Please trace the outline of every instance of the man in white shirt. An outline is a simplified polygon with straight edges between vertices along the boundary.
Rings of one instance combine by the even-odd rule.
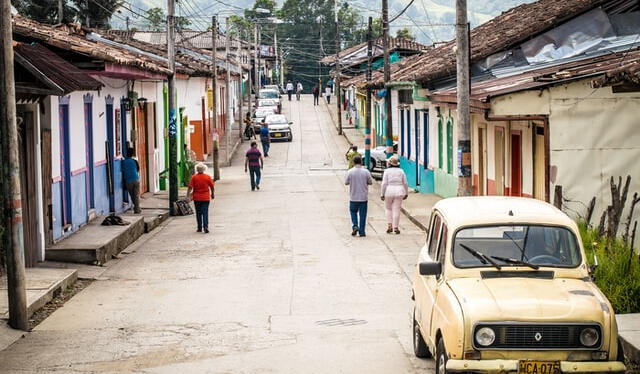
[[[332,89],[331,87],[327,85],[325,89],[325,96],[328,104],[330,104],[331,99]]]
[[[293,92],[294,91],[294,87],[293,83],[289,80],[286,86],[286,90],[288,95],[288,100],[291,101]]]
[[[362,167],[362,159],[360,155],[353,157],[354,167],[349,170],[345,179],[345,185],[349,185],[350,203],[349,207],[352,223],[352,236],[359,234],[360,237],[365,237],[366,220],[368,204],[368,193],[369,187],[373,182],[372,176],[367,169]]]
[[[299,82],[298,81],[296,88],[296,95],[297,101],[300,101],[300,96],[303,90],[303,87],[301,83]]]

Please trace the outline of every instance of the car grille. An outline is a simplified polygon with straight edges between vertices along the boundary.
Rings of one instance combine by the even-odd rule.
[[[582,330],[589,327],[594,328],[598,331],[601,340],[602,336],[600,326],[591,324],[479,324],[475,326],[474,335],[474,343],[475,341],[475,332],[479,329],[485,327],[489,327],[494,330],[496,337],[494,343],[487,347],[483,347],[473,344],[480,349],[518,349],[522,350],[557,349],[585,349],[580,340],[580,334]],[[599,348],[600,342],[589,349]]]

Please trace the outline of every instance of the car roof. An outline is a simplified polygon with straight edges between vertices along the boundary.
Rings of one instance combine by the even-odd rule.
[[[282,114],[271,114],[266,117],[265,120],[277,118],[278,119],[284,119],[286,122],[286,116]]]
[[[564,213],[552,205],[540,200],[531,198],[494,196],[476,196],[474,197],[458,197],[443,199],[434,205],[434,209],[440,212],[448,224],[450,230],[465,226],[496,224],[523,224],[527,223],[563,226],[570,227],[577,229],[575,222]]]

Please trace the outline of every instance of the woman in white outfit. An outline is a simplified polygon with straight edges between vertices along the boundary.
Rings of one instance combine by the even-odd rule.
[[[401,210],[402,201],[408,197],[408,186],[406,176],[404,172],[399,166],[398,156],[393,156],[387,160],[387,169],[384,171],[381,189],[381,198],[385,203],[385,209],[388,225],[387,233],[392,233],[401,234],[398,228]]]

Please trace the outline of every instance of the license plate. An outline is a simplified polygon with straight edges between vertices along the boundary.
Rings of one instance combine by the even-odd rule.
[[[275,133],[274,136],[277,137],[282,137],[282,134],[280,133]]]
[[[519,365],[518,374],[561,374],[561,370],[559,361],[537,361],[523,360],[519,361]]]

